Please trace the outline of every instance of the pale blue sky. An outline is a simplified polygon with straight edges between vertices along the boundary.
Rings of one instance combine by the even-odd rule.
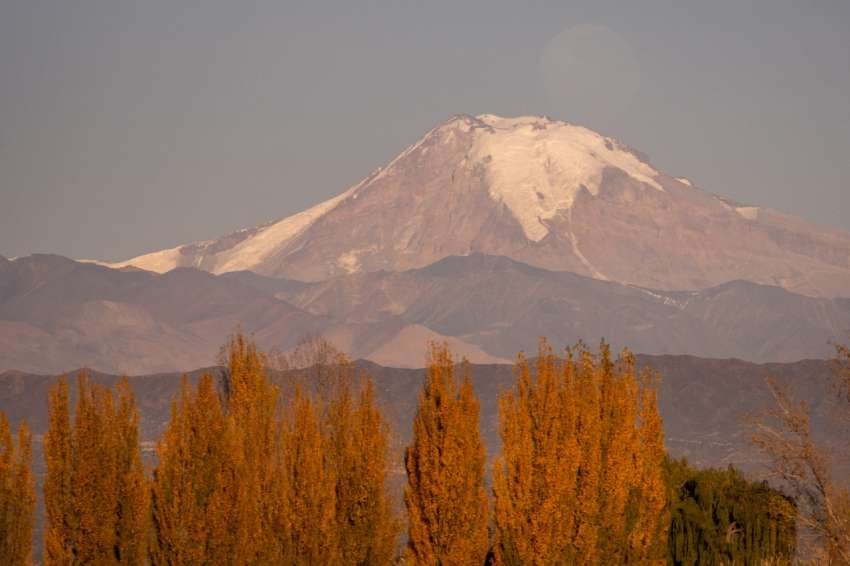
[[[748,203],[770,206],[850,230],[850,1],[801,2],[786,0],[587,2],[416,1],[164,0],[0,0],[0,254],[10,256],[49,251],[80,258],[117,259],[198,239],[210,238],[290,214],[345,190],[439,122],[457,113],[542,114],[590,126],[644,151],[661,170],[692,178],[698,185]]]

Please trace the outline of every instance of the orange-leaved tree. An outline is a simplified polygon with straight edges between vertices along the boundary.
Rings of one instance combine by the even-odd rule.
[[[483,482],[485,454],[479,431],[479,405],[469,378],[468,367],[465,363],[460,387],[456,382],[454,362],[446,344],[431,344],[426,379],[420,395],[413,426],[413,439],[405,454],[407,477],[404,499],[408,514],[408,558],[416,564],[482,564],[488,551],[488,501]]]
[[[561,375],[549,347],[539,353],[536,380],[524,356],[520,354],[516,367],[515,391],[503,394],[499,399],[502,454],[495,463],[493,476],[495,501],[494,518],[498,528],[497,555],[500,562],[511,564],[546,564],[568,559],[572,555],[573,535],[580,517],[577,511],[581,449],[587,454],[591,447],[586,445],[580,446],[576,420],[579,400],[567,395],[564,386],[565,376]],[[584,422],[585,431],[596,423]]]
[[[282,439],[283,489],[284,505],[288,512],[287,522],[281,530],[281,545],[286,563],[309,564],[331,564],[340,561],[340,554],[335,521],[336,515],[336,479],[328,451],[328,443],[323,433],[321,414],[317,401],[297,387],[290,405],[285,412],[282,424]]]
[[[336,481],[336,530],[342,562],[346,564],[390,564],[395,556],[400,524],[393,508],[386,484],[389,471],[389,431],[375,399],[374,385],[371,378],[363,377],[359,384],[354,384],[354,369],[348,360],[338,360],[337,370],[340,374],[326,412],[329,457]],[[359,391],[353,392],[353,385],[358,385]]]
[[[333,539],[338,546],[339,558],[345,564],[388,564],[394,560],[400,524],[393,508],[386,484],[390,464],[388,427],[378,407],[371,378],[364,374],[334,345],[322,337],[309,337],[302,340],[289,354],[273,353],[267,359],[272,368],[283,372],[282,393],[286,414],[284,429],[288,431],[284,462],[288,471],[283,483],[285,487],[301,474],[298,469],[318,468],[317,462],[310,457],[311,451],[297,449],[292,436],[297,396],[302,404],[307,402],[320,417],[322,439],[325,455],[324,463],[329,469],[321,472],[325,480],[333,483],[336,510]],[[295,504],[310,508],[308,501],[299,501],[292,492],[289,499]],[[302,442],[314,442],[314,435],[302,433]],[[305,539],[301,537],[298,548],[310,548]],[[293,517],[290,527],[297,527],[303,521]],[[314,517],[313,524],[321,523],[320,518]]]
[[[144,471],[144,465],[141,458],[139,432],[139,415],[129,381],[125,378],[118,383],[116,410],[112,432],[115,444],[115,467],[117,496],[116,543],[114,548],[117,561],[123,564],[145,564],[147,559],[150,522],[150,485]]]
[[[74,558],[73,549],[77,521],[71,485],[72,479],[73,456],[72,429],[70,419],[69,396],[67,381],[63,378],[49,393],[49,415],[48,431],[44,441],[44,449],[47,471],[43,487],[46,518],[45,531],[45,564],[70,565]]]
[[[227,366],[227,411],[237,443],[238,455],[238,483],[234,485],[237,515],[232,518],[240,560],[245,563],[266,563],[279,562],[283,555],[279,532],[286,529],[288,511],[286,507],[285,486],[279,459],[280,445],[279,431],[278,389],[269,379],[265,370],[264,355],[257,349],[256,344],[240,333],[236,333],[225,347]]]
[[[240,562],[237,545],[237,535],[232,527],[237,514],[235,491],[238,483],[238,443],[231,425],[223,411],[213,380],[209,375],[204,375],[195,389],[184,376],[179,397],[172,402],[170,422],[157,447],[158,464],[154,472],[152,495],[153,532],[151,550],[151,564],[230,564]]]
[[[45,455],[47,467],[44,490],[46,515],[45,560],[48,564],[88,563],[111,564],[143,564],[147,555],[149,493],[138,444],[138,418],[132,393],[125,379],[119,384],[117,401],[108,388],[89,381],[85,374],[78,377],[78,394],[73,424],[70,419],[68,388],[64,378],[51,390],[49,400],[49,426],[45,441]]]
[[[494,466],[493,482],[496,535],[495,558],[501,564],[541,564],[656,563],[664,560],[666,536],[665,491],[663,480],[663,437],[651,374],[637,375],[633,356],[625,351],[615,363],[605,343],[598,358],[581,346],[560,360],[545,341],[541,341],[534,374],[524,356],[518,356],[516,386],[499,398],[502,451]]]
[[[32,540],[34,523],[35,489],[31,465],[32,455],[31,436],[25,423],[21,423],[18,430],[16,443],[7,419],[4,413],[0,412],[0,563],[12,566],[22,566],[31,562]]]

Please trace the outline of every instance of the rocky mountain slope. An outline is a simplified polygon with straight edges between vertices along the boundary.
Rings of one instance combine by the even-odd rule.
[[[310,313],[365,326],[401,319],[405,324],[424,326],[444,336],[453,336],[498,357],[512,359],[518,349],[535,350],[538,336],[546,336],[558,346],[605,338],[616,348],[627,347],[646,354],[670,354],[683,353],[708,357],[734,357],[757,361],[789,361],[830,355],[829,341],[844,341],[850,333],[850,299],[820,299],[794,294],[780,288],[735,281],[700,291],[680,292],[656,291],[597,280],[565,272],[553,272],[500,257],[474,255],[444,259],[424,268],[402,272],[380,272],[353,274],[306,286],[294,292],[279,292],[275,295]]]
[[[685,178],[675,178],[655,169],[642,154],[589,129],[541,117],[504,118],[492,115],[458,116],[433,129],[384,167],[377,170],[345,192],[302,213],[206,242],[199,242],[134,258],[114,266],[132,265],[161,273],[184,265],[216,273],[246,270],[269,276],[313,282],[351,273],[419,269],[450,255],[486,254],[503,256],[546,269],[571,272],[599,279],[661,290],[700,290],[738,279],[782,287],[792,292],[821,297],[850,296],[850,233],[821,227],[769,209],[740,205],[696,187]]]
[[[83,366],[106,372],[131,374],[186,370],[215,363],[218,349],[237,325],[255,338],[263,349],[286,351],[307,335],[323,335],[352,356],[394,366],[422,367],[426,340],[448,340],[454,352],[480,364],[512,361],[518,350],[534,351],[538,336],[547,336],[558,348],[582,339],[593,344],[606,337],[616,349],[625,345],[638,352],[653,354],[683,353],[711,357],[736,357],[756,361],[787,361],[831,355],[830,341],[845,341],[850,329],[850,300],[805,297],[779,288],[738,281],[699,291],[677,292],[650,290],[530,266],[504,257],[475,255],[445,258],[427,267],[400,272],[361,272],[313,283],[267,278],[248,271],[217,275],[184,267],[162,274],[132,269],[115,269],[43,255],[0,262],[0,370],[11,369],[40,373],[56,373]]]
[[[0,368],[59,373],[73,367],[89,367],[109,372],[132,373],[185,370],[214,363],[222,338],[239,325],[265,343],[265,333],[274,335],[275,342],[284,348],[293,345],[305,334],[313,333],[327,325],[319,318],[242,283],[191,269],[178,269],[163,275],[137,270],[117,270],[76,262],[57,256],[40,255],[0,263]]]

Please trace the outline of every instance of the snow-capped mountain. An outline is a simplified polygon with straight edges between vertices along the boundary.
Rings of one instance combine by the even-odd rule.
[[[111,266],[133,266],[162,273],[177,267],[195,267],[215,273],[248,270],[265,275],[313,282],[353,272],[394,271],[423,267],[447,256],[478,253],[504,256],[536,266],[649,288],[669,290],[700,289],[738,279],[779,286],[800,293],[817,296],[850,296],[850,233],[821,227],[770,209],[740,205],[696,187],[685,178],[675,178],[655,169],[643,155],[608,137],[579,126],[542,117],[504,118],[492,115],[462,116],[439,125],[389,163],[345,192],[304,212],[255,228],[243,230],[213,241],[195,243],[134,258]]]

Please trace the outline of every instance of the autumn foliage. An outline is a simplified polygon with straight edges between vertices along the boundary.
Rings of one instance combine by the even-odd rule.
[[[372,380],[325,341],[313,340],[297,348],[295,356],[270,360],[249,340],[237,333],[223,349],[223,375],[183,378],[167,424],[146,472],[140,450],[138,410],[126,378],[112,390],[80,375],[74,400],[64,378],[49,392],[49,427],[43,443],[46,463],[44,557],[45,564],[247,564],[466,565],[647,564],[790,560],[796,548],[796,520],[824,520],[822,536],[832,557],[843,557],[847,494],[819,481],[826,461],[814,450],[779,461],[786,473],[801,472],[797,486],[810,502],[799,514],[797,504],[764,484],[748,482],[734,471],[702,471],[666,459],[656,395],[657,376],[637,369],[634,357],[627,350],[614,359],[604,342],[596,355],[581,344],[559,357],[544,340],[533,363],[519,354],[513,387],[498,397],[501,454],[493,461],[491,490],[485,487],[486,456],[479,425],[480,411],[467,363],[456,364],[446,344],[430,344],[426,375],[413,419],[412,438],[403,458],[407,540],[404,549],[398,547],[402,522],[390,488],[392,474],[401,472],[402,455],[393,453],[391,435]],[[35,499],[30,434],[23,424],[15,438],[5,417],[0,413],[0,564],[27,564],[31,562]],[[762,436],[783,446],[807,446],[808,419],[788,402],[780,424],[785,436]],[[850,400],[850,351],[839,349],[839,394]]]
[[[391,464],[388,427],[377,404],[373,383],[370,378],[360,378],[358,392],[353,390],[354,381],[350,378],[338,380],[337,391],[330,401],[327,409],[326,426],[328,442],[327,449],[336,486],[336,507],[335,528],[342,564],[390,564],[396,555],[398,538],[401,525],[386,487]],[[352,372],[351,365],[345,362],[344,372]]]
[[[499,402],[502,451],[494,466],[493,483],[496,536],[495,554],[498,564],[596,564],[657,563],[664,562],[667,520],[665,513],[666,497],[662,466],[664,455],[662,428],[650,374],[637,375],[633,357],[626,351],[614,362],[604,344],[598,357],[581,346],[559,359],[545,342],[541,342],[534,373],[522,354],[516,365],[517,379],[514,389],[503,394]]]
[[[207,375],[202,377],[196,389],[192,388],[187,378],[183,379],[179,396],[172,404],[170,422],[157,448],[158,464],[152,481],[153,539],[150,562],[157,564],[231,563],[236,557],[236,539],[230,527],[235,514],[234,487],[238,479],[234,458],[237,446],[235,436],[223,412],[212,378]]]
[[[264,356],[244,336],[234,335],[225,351],[227,365],[222,396],[209,375],[202,378],[195,391],[185,379],[179,400],[174,403],[171,421],[158,450],[160,462],[154,474],[153,491],[154,544],[151,556],[154,564],[211,563],[278,564],[389,564],[395,556],[398,526],[385,486],[388,470],[388,431],[375,402],[371,381],[353,383],[351,366],[342,358],[322,373],[335,372],[336,389],[321,395],[300,383],[283,404],[278,389],[266,374]]]
[[[287,511],[283,505],[279,460],[276,456],[279,449],[278,391],[265,374],[263,357],[254,344],[239,333],[231,338],[227,348],[226,386],[227,424],[235,442],[230,462],[235,472],[234,481],[230,486],[234,500],[235,512],[229,519],[232,528],[235,532],[234,553],[242,563],[271,563],[281,560],[281,549],[276,538]]]
[[[482,564],[488,550],[488,502],[484,484],[485,454],[479,431],[479,405],[470,381],[468,367],[464,364],[461,384],[457,383],[454,362],[446,344],[431,344],[425,384],[421,392],[413,426],[413,439],[404,456],[408,482],[404,495],[408,516],[408,557],[414,564]]]
[[[44,489],[46,514],[45,559],[46,564],[143,564],[147,557],[148,522],[149,518],[148,488],[141,459],[138,436],[138,417],[132,393],[126,379],[118,385],[116,394],[102,386],[91,382],[82,373],[78,380],[76,408],[73,421],[70,417],[68,387],[64,379],[51,391],[49,403],[49,426],[45,441],[45,456],[47,467]]]
[[[18,430],[16,442],[5,414],[0,412],[0,564],[15,566],[28,564],[31,558],[35,500],[35,489],[33,476],[31,470],[32,448],[31,436],[25,424],[21,424]]]

